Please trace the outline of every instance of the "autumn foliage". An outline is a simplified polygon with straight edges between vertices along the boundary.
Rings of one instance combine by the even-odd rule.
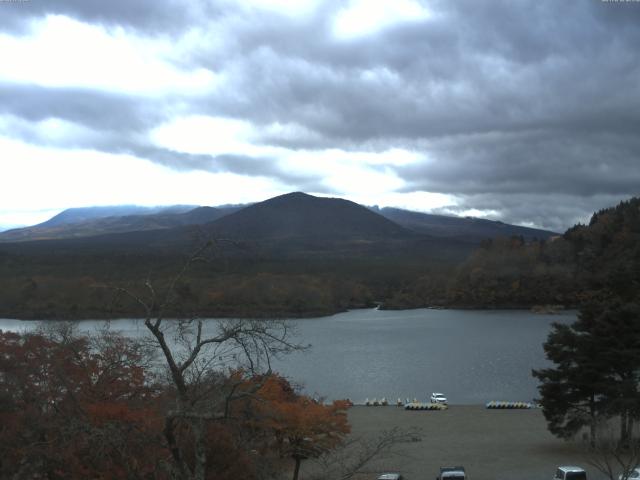
[[[348,401],[334,401],[331,405],[326,405],[309,397],[296,394],[287,380],[278,376],[269,376],[258,392],[258,400],[253,401],[251,408],[254,413],[254,424],[261,429],[272,433],[273,448],[280,456],[292,458],[295,463],[293,479],[297,478],[301,460],[320,456],[338,447],[350,431],[346,413]]]
[[[55,338],[41,334],[23,335],[0,331],[0,452],[0,471],[2,475],[17,474],[18,478],[30,478],[36,475],[46,478],[130,478],[134,474],[140,478],[156,467],[144,459],[147,451],[157,445],[157,394],[147,381],[144,368],[140,365],[141,355],[134,343],[106,333],[93,342],[83,337]]]
[[[91,337],[64,332],[21,334],[0,331],[0,478],[89,479],[165,479],[171,476],[171,456],[165,435],[167,414],[174,407],[177,394],[149,362],[148,353],[139,343],[107,331]],[[219,391],[232,387],[244,395],[237,395],[223,417],[206,425],[207,479],[256,479],[269,470],[297,470],[302,459],[319,455],[338,446],[349,431],[344,403],[324,405],[296,392],[286,380],[276,375],[257,376],[236,371],[218,374]],[[178,422],[174,427],[175,441],[187,458],[195,456],[190,422]]]

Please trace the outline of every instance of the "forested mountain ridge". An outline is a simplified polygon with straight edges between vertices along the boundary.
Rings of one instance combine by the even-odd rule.
[[[255,255],[285,257],[317,254],[330,257],[349,255],[355,256],[368,255],[372,252],[383,255],[393,254],[395,248],[414,249],[448,250],[459,242],[445,242],[410,231],[356,203],[337,198],[316,197],[298,192],[272,198],[229,213],[208,207],[202,207],[177,215],[152,215],[103,218],[66,226],[68,231],[81,233],[78,235],[32,241],[4,243],[0,248],[7,252],[31,255],[45,253],[89,253],[107,256],[118,253],[162,252],[168,254],[183,254],[195,248],[204,239],[222,239],[242,244],[244,250],[235,252],[252,259]],[[96,232],[102,227],[108,232],[95,235],[82,234],[83,228]],[[470,251],[470,246],[460,245],[464,256]],[[225,254],[234,254],[233,249],[227,249]],[[209,221],[207,217],[219,217]],[[114,231],[116,227],[123,231]]]
[[[458,305],[493,305],[498,306],[548,304],[576,306],[606,283],[617,282],[620,289],[630,289],[640,293],[640,198],[632,198],[613,207],[594,213],[588,225],[577,225],[567,230],[563,235],[547,241],[526,242],[519,238],[486,241],[459,269],[447,291],[447,302]]]
[[[121,298],[114,302],[113,285],[143,286],[146,279],[153,279],[160,289],[182,265],[186,254],[193,249],[194,229],[204,238],[227,238],[232,242],[215,245],[212,260],[195,265],[188,278],[184,278],[178,287],[180,304],[196,316],[292,317],[328,314],[350,308],[369,307],[381,303],[385,309],[436,306],[455,308],[528,308],[535,305],[576,306],[589,296],[600,278],[610,284],[612,275],[629,290],[640,291],[638,282],[640,265],[640,200],[634,199],[596,213],[588,225],[577,225],[564,234],[547,240],[527,240],[522,237],[488,239],[475,249],[472,243],[417,234],[354,203],[292,194],[258,203],[208,224],[51,241],[0,244],[0,315],[10,318],[87,318],[131,316],[137,306]],[[274,228],[273,223],[289,217],[296,228]],[[337,213],[324,217],[309,213],[321,207]],[[352,218],[350,229],[342,230],[342,224]]]
[[[108,234],[88,237],[0,244],[0,315],[22,318],[74,318],[127,316],[136,311],[135,305],[125,302],[112,302],[109,288],[117,284],[142,285],[150,277],[164,284],[180,269],[186,255],[207,239],[215,240],[214,259],[193,268],[189,282],[185,279],[179,290],[198,316],[297,316],[327,314],[350,308],[370,306],[419,274],[450,268],[466,257],[474,247],[467,243],[430,237],[412,232],[357,204],[345,200],[313,197],[302,193],[294,193],[260,202],[212,222],[182,227]]]
[[[353,217],[349,218],[349,209],[352,214],[358,205],[343,199],[316,197],[298,192],[294,192],[256,204],[234,205],[225,205],[217,207],[198,207],[186,205],[177,205],[166,207],[146,207],[130,206],[71,208],[38,225],[12,229],[0,233],[0,243],[79,238],[134,232],[143,232],[197,225],[205,225],[225,216],[248,208],[249,210],[233,220],[222,222],[216,228],[218,232],[237,237],[254,237],[253,233],[258,232],[260,236],[272,238],[289,236],[322,238],[329,236],[348,236],[366,224],[372,225],[373,219],[372,215],[360,226],[352,224]],[[502,222],[468,217],[457,217],[429,214],[388,207],[383,208],[369,207],[371,211],[414,233],[441,238],[447,238],[478,245],[482,240],[504,236],[521,235],[527,240],[548,238],[557,234],[548,231],[506,224]],[[397,235],[400,230],[387,224],[386,233],[394,229]],[[315,220],[315,224],[303,226],[304,221]],[[254,205],[259,205],[257,212],[250,208]],[[361,231],[366,236],[374,232]],[[120,237],[127,244],[126,237]],[[382,224],[378,218],[378,228]]]

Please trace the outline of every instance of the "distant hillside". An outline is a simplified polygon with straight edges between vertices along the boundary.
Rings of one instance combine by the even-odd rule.
[[[538,239],[547,239],[559,234],[550,231],[512,225],[497,221],[467,217],[456,217],[423,213],[388,207],[383,208],[373,208],[374,211],[404,227],[416,232],[433,236],[454,238],[473,243],[479,243],[484,240],[499,237],[521,236],[527,241]]]
[[[0,243],[0,315],[9,318],[114,318],[141,314],[137,304],[121,298],[115,303],[109,285],[138,285],[140,296],[148,295],[143,282],[152,278],[160,288],[165,287],[195,246],[208,238],[237,240],[233,242],[217,242],[210,261],[198,262],[178,286],[180,303],[171,315],[278,317],[330,314],[341,310],[382,304],[383,308],[407,308],[431,306],[463,307],[524,308],[536,305],[577,305],[595,282],[615,276],[635,296],[640,290],[640,202],[638,198],[595,214],[589,226],[577,226],[563,234],[549,239],[527,240],[541,232],[514,230],[499,223],[388,211],[412,230],[358,204],[344,200],[292,193],[261,202],[208,222],[221,209],[197,208],[181,214],[110,217],[61,226],[74,229],[107,224],[149,229],[62,239]],[[474,242],[488,233],[506,230],[517,235]],[[428,222],[439,235],[425,235]],[[164,217],[170,218],[170,224],[161,223]]]
[[[408,230],[358,204],[344,199],[316,197],[304,193],[296,192],[279,196],[252,205],[218,220],[209,226],[211,234],[241,239],[267,239],[271,240],[296,238],[327,239],[335,240],[344,239],[398,239],[414,236]]]
[[[208,223],[61,239],[0,243],[0,314],[10,318],[78,318],[119,317],[139,314],[138,305],[124,301],[115,305],[106,284],[144,285],[144,279],[153,278],[165,284],[184,262],[184,258],[206,239],[232,239],[237,241],[216,243],[210,262],[199,262],[178,287],[189,311],[201,316],[291,316],[324,315],[350,308],[374,306],[374,301],[386,298],[399,287],[422,275],[448,271],[467,257],[473,248],[471,244],[448,239],[440,239],[412,232],[354,202],[295,193],[269,199]],[[198,209],[181,215],[197,223],[207,219],[212,210]],[[121,222],[128,217],[109,217],[98,222]],[[147,215],[133,220],[149,222],[155,216]]]
[[[0,234],[0,242],[11,242],[75,238],[96,236],[119,233],[167,229],[183,226],[208,223],[235,211],[235,208],[219,209],[211,207],[200,207],[175,206],[147,209],[143,207],[99,207],[88,209],[73,209],[67,210],[47,221],[35,226],[9,230]],[[141,211],[146,213],[119,215],[120,212]],[[109,213],[115,214],[103,216]]]
[[[146,207],[131,205],[126,205],[122,206],[114,206],[74,208],[67,209],[48,220],[36,226],[41,227],[53,227],[72,224],[109,217],[117,217],[137,215],[147,215],[159,213],[182,213],[197,207],[195,206],[179,206],[179,205],[168,207]]]
[[[304,238],[316,240],[358,238],[398,238],[413,233],[477,244],[486,239],[499,237],[521,236],[526,240],[551,238],[553,232],[510,225],[495,221],[428,214],[393,208],[368,208],[377,215],[366,213],[360,205],[343,199],[316,197],[302,193],[291,193],[255,204],[243,205],[226,205],[214,208],[179,205],[167,207],[147,207],[129,206],[74,208],[66,210],[46,221],[35,226],[11,229],[0,233],[0,243],[79,238],[170,229],[189,226],[209,224],[223,217],[244,210],[240,214],[206,229],[213,235],[254,240]],[[175,244],[186,233],[182,231],[175,234],[170,232],[156,235],[137,234],[132,236],[103,238],[100,243],[122,243],[141,245],[146,241],[156,244]]]
[[[228,248],[225,254],[256,258],[304,258],[310,256],[331,258],[406,255],[412,250],[418,256],[426,254],[448,260],[464,258],[470,251],[469,247],[459,242],[443,242],[408,230],[358,204],[342,199],[316,197],[302,193],[291,193],[251,205],[224,216],[216,209],[202,207],[180,215],[163,216],[159,214],[139,216],[111,217],[59,227],[61,231],[39,231],[39,227],[32,227],[30,241],[5,241],[0,250],[28,255],[38,255],[46,252],[66,255],[79,253],[104,255],[122,253],[162,252],[166,254],[187,252],[204,239],[231,239],[242,243],[242,249]],[[46,233],[57,235],[48,239],[42,236]],[[238,207],[230,207],[221,212],[226,213]],[[210,222],[212,216],[220,218]],[[16,232],[6,232],[2,237]]]

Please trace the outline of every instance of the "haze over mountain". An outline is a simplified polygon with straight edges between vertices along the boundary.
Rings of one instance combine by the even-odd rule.
[[[44,213],[72,205],[188,203],[196,206],[254,202],[295,190],[346,198],[364,205],[402,206],[413,210],[477,216],[557,231],[587,220],[591,212],[637,194],[640,183],[638,128],[640,107],[637,77],[640,10],[636,1],[528,2],[447,2],[432,0],[389,0],[333,2],[234,1],[214,2],[57,0],[59,1],[0,1],[0,49],[4,54],[0,71],[1,178],[0,225],[27,225],[42,221]]]
[[[204,224],[236,211],[238,207],[227,207],[223,208],[184,206],[177,206],[148,208],[144,207],[99,207],[72,209],[65,210],[51,219],[35,226],[9,230],[0,234],[0,242],[13,242],[88,237],[108,234],[130,232],[166,229],[189,225]],[[132,215],[131,212],[145,212]]]
[[[508,224],[498,221],[469,217],[457,217],[415,212],[391,207],[379,208],[373,207],[374,211],[404,227],[419,233],[439,237],[454,238],[473,243],[478,243],[486,239],[500,237],[522,236],[525,240],[542,239],[547,239],[558,234],[550,231]]]
[[[35,226],[38,227],[50,227],[64,225],[75,224],[91,220],[110,217],[117,217],[141,215],[150,215],[159,213],[166,214],[176,214],[186,212],[196,207],[195,205],[182,205],[166,206],[148,207],[132,205],[124,205],[120,206],[106,206],[75,208],[67,209],[56,215],[50,219]]]

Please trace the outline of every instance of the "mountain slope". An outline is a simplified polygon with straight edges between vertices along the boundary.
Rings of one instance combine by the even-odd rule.
[[[182,206],[178,205],[169,207],[146,207],[131,205],[124,205],[120,206],[89,207],[79,208],[73,208],[67,209],[56,215],[50,219],[35,226],[38,227],[53,227],[78,223],[109,217],[117,217],[139,215],[149,215],[159,213],[183,213],[196,207],[194,206]]]
[[[112,216],[84,219],[83,214],[67,210],[45,222],[31,227],[16,228],[0,233],[0,243],[33,241],[42,240],[58,240],[76,238],[92,237],[131,232],[144,232],[152,230],[163,230],[192,225],[198,225],[212,222],[217,219],[237,211],[241,207],[226,207],[222,208],[206,207],[197,207],[184,212],[184,206],[177,206],[164,208],[156,213],[148,213],[137,215]],[[129,206],[122,211],[128,211]],[[108,210],[114,213],[118,210]]]
[[[535,239],[547,239],[559,234],[550,231],[507,224],[497,221],[467,217],[456,217],[423,213],[388,207],[373,210],[404,227],[416,232],[433,236],[455,238],[473,243],[478,243],[488,238],[521,236],[527,241]]]
[[[124,253],[145,254],[154,252],[171,255],[191,251],[205,239],[233,239],[236,246],[217,245],[218,252],[224,255],[267,258],[362,258],[427,255],[432,257],[461,259],[467,255],[470,248],[461,242],[437,239],[412,232],[356,203],[341,199],[316,197],[301,193],[291,193],[254,204],[212,222],[202,223],[213,209],[197,209],[175,217],[190,217],[190,223],[171,228],[158,228],[158,216],[113,217],[67,226],[67,228],[90,229],[94,234],[45,240],[2,243],[1,251],[30,255],[54,253],[64,255],[80,253],[104,255]],[[109,222],[127,226],[127,231],[116,232],[111,225],[108,233],[99,235],[95,224],[103,225]],[[134,228],[134,222],[144,222],[144,230],[140,224]],[[153,220],[153,229],[148,223]]]
[[[209,223],[235,210],[225,210],[208,207],[198,207],[184,212],[182,205],[163,209],[156,213],[116,216],[95,216],[90,218],[86,216],[98,213],[98,215],[106,212],[115,213],[119,211],[129,211],[129,207],[119,210],[110,207],[96,211],[84,212],[78,212],[67,210],[48,221],[35,226],[15,229],[0,233],[0,242],[11,242],[62,239],[86,237],[129,232],[169,229],[182,226]],[[76,209],[80,210],[92,210],[90,209]]]
[[[304,193],[297,192],[279,196],[250,206],[216,221],[207,227],[213,234],[242,239],[257,239],[270,240],[300,238],[343,240],[348,239],[393,239],[408,238],[415,235],[410,231],[356,203],[347,200],[336,198],[315,197]]]
[[[528,241],[518,237],[505,237],[483,242],[478,248],[472,243],[451,237],[436,237],[411,232],[370,211],[350,202],[293,194],[271,199],[208,224],[57,240],[5,243],[0,245],[0,316],[7,318],[116,318],[140,314],[136,302],[116,304],[105,285],[143,285],[149,277],[158,285],[167,285],[184,263],[185,256],[206,237],[221,238],[224,232],[235,235],[239,242],[217,242],[210,262],[196,262],[180,287],[190,314],[205,316],[292,316],[328,314],[347,309],[382,303],[383,308],[409,308],[430,306],[526,308],[535,305],[577,305],[603,286],[616,284],[616,291],[636,300],[640,291],[640,198],[597,213],[588,226],[579,225],[547,241]],[[191,216],[207,218],[207,209],[196,209]]]
[[[475,245],[488,238],[521,236],[527,241],[538,239],[547,239],[557,234],[548,231],[516,226],[483,219],[454,217],[421,213],[395,208],[368,208],[377,215],[366,214],[360,205],[342,199],[317,197],[298,192],[280,196],[253,205],[227,205],[219,207],[196,207],[181,205],[166,207],[147,207],[129,206],[74,208],[66,210],[46,221],[35,226],[11,229],[0,233],[0,243],[40,240],[68,239],[115,234],[164,230],[185,226],[204,225],[230,214],[245,210],[240,214],[214,226],[210,230],[213,235],[245,239],[310,238],[318,239],[375,238],[406,236],[411,232],[432,237],[453,239]],[[162,235],[153,235],[154,242],[163,239],[170,243],[172,234]],[[148,236],[135,234],[135,244],[139,244]],[[381,216],[394,223],[382,222]],[[127,243],[131,243],[125,238],[117,237]],[[120,241],[113,237],[111,241]]]

